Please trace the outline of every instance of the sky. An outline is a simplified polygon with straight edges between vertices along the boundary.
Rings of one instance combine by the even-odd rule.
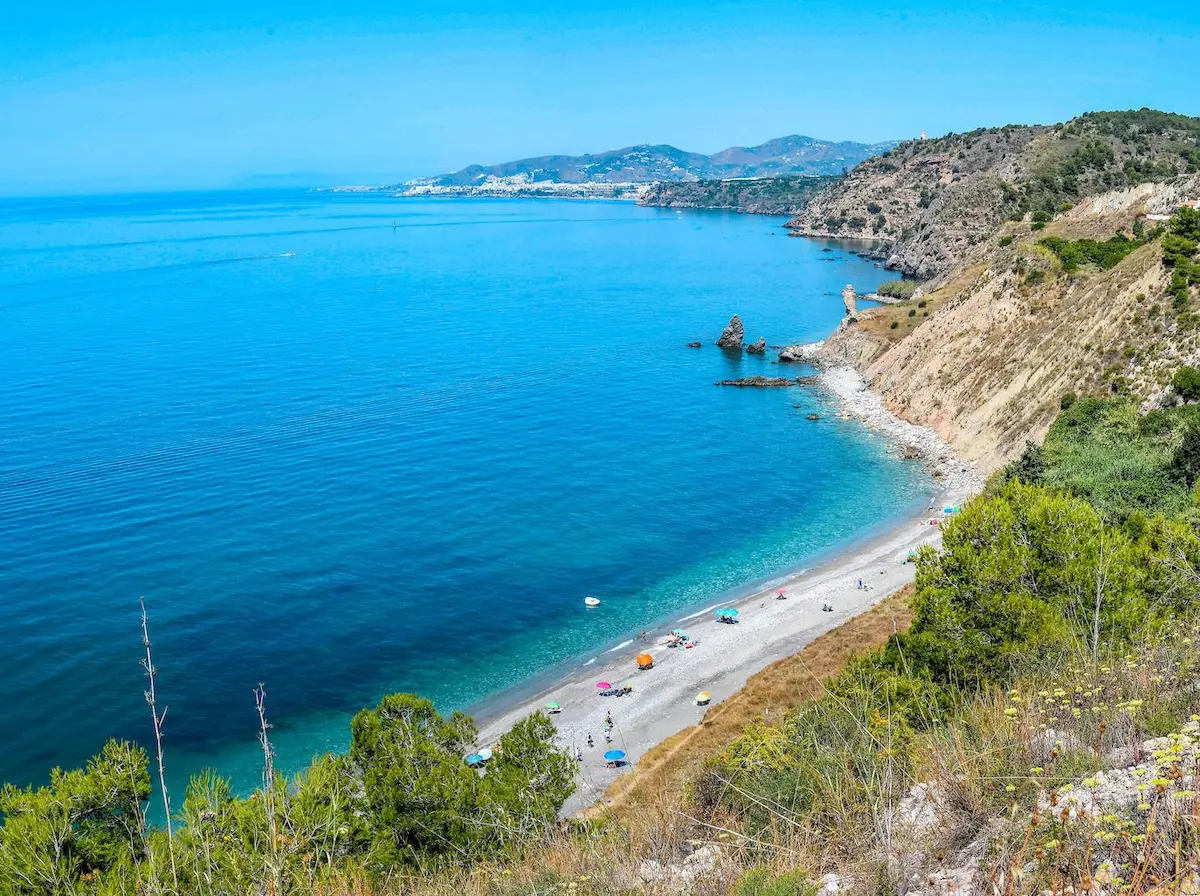
[[[795,133],[826,139],[876,141],[1013,123],[1061,121],[1087,110],[1151,107],[1200,116],[1200,20],[1181,2],[934,2],[713,0],[631,3],[626,0],[412,1],[402,0],[211,0],[189,4],[139,0],[39,3],[0,3],[0,195],[389,182],[533,155],[597,151],[649,141],[705,153]]]

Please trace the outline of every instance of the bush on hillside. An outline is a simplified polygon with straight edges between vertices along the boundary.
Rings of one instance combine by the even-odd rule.
[[[877,289],[877,295],[902,300],[910,299],[920,287],[919,282],[903,279],[883,282]]]
[[[1143,564],[1162,563],[1140,540],[1106,522],[1096,510],[1082,500],[1014,481],[991,499],[973,502],[945,529],[941,554],[926,548],[917,565],[914,627],[902,640],[908,663],[937,682],[968,685],[1005,681],[1031,660],[1042,660],[1087,642],[1096,631],[1103,643],[1123,643],[1163,611],[1158,601],[1168,597],[1156,583],[1156,574],[1144,575]],[[1083,595],[1095,596],[1101,583],[1099,607],[1093,606]],[[1192,534],[1189,544],[1200,562],[1200,545]]]
[[[1184,366],[1177,371],[1172,380],[1172,388],[1183,400],[1188,402],[1200,400],[1200,370],[1190,366]]]
[[[1200,425],[1192,424],[1184,430],[1182,438],[1171,458],[1169,470],[1172,477],[1190,489],[1200,480]]]
[[[1067,240],[1057,237],[1047,237],[1039,240],[1039,244],[1050,250],[1059,260],[1067,273],[1075,273],[1083,264],[1091,264],[1105,270],[1113,268],[1142,244],[1119,234],[1102,243],[1091,239]]]
[[[1028,440],[1021,456],[1015,461],[1011,463],[1003,470],[1001,478],[1006,482],[1015,480],[1030,484],[1037,484],[1041,483],[1045,475],[1047,467],[1042,447]]]

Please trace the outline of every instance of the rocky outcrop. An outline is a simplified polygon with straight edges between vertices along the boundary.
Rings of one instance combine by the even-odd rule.
[[[746,353],[754,355],[764,355],[766,350],[766,339],[760,337],[760,339],[755,343],[746,347]]]
[[[825,341],[813,343],[786,346],[779,352],[778,361],[782,363],[816,363]]]
[[[847,317],[855,317],[857,314],[857,295],[855,287],[848,283],[843,289],[841,294],[845,309]]]
[[[800,384],[796,380],[789,378],[776,378],[761,376],[753,376],[744,378],[722,380],[714,384],[721,386],[746,387],[786,387]]]
[[[699,341],[695,341],[687,343],[687,347],[692,348],[701,348],[703,344]]]
[[[708,180],[655,184],[642,195],[639,201],[640,205],[676,208],[726,209],[748,214],[795,215],[803,211],[809,198],[840,179],[840,174],[825,176],[789,176],[726,180]]]
[[[731,349],[740,349],[744,341],[744,327],[740,318],[737,314],[734,314],[718,340],[717,339],[716,345],[722,348]]]

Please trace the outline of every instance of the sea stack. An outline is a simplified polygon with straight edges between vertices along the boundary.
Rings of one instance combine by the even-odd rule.
[[[760,337],[760,339],[755,343],[746,347],[746,353],[754,355],[761,355],[765,354],[766,348],[765,338]]]
[[[857,312],[856,305],[857,294],[853,285],[847,284],[842,291],[842,296],[846,311],[846,316],[855,317]]]
[[[744,328],[739,316],[735,313],[716,344],[718,347],[729,349],[741,349],[744,339]]]

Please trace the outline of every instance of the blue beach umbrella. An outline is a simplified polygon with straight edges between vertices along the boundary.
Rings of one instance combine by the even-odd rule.
[[[719,610],[715,611],[715,615],[719,617],[728,617],[730,618],[738,616],[738,610],[734,608],[724,608]]]
[[[470,766],[482,764],[484,761],[483,757],[476,753],[465,756],[465,762]]]
[[[614,762],[620,761],[624,759],[627,753],[621,750],[610,750],[603,754],[603,758],[607,761]]]

